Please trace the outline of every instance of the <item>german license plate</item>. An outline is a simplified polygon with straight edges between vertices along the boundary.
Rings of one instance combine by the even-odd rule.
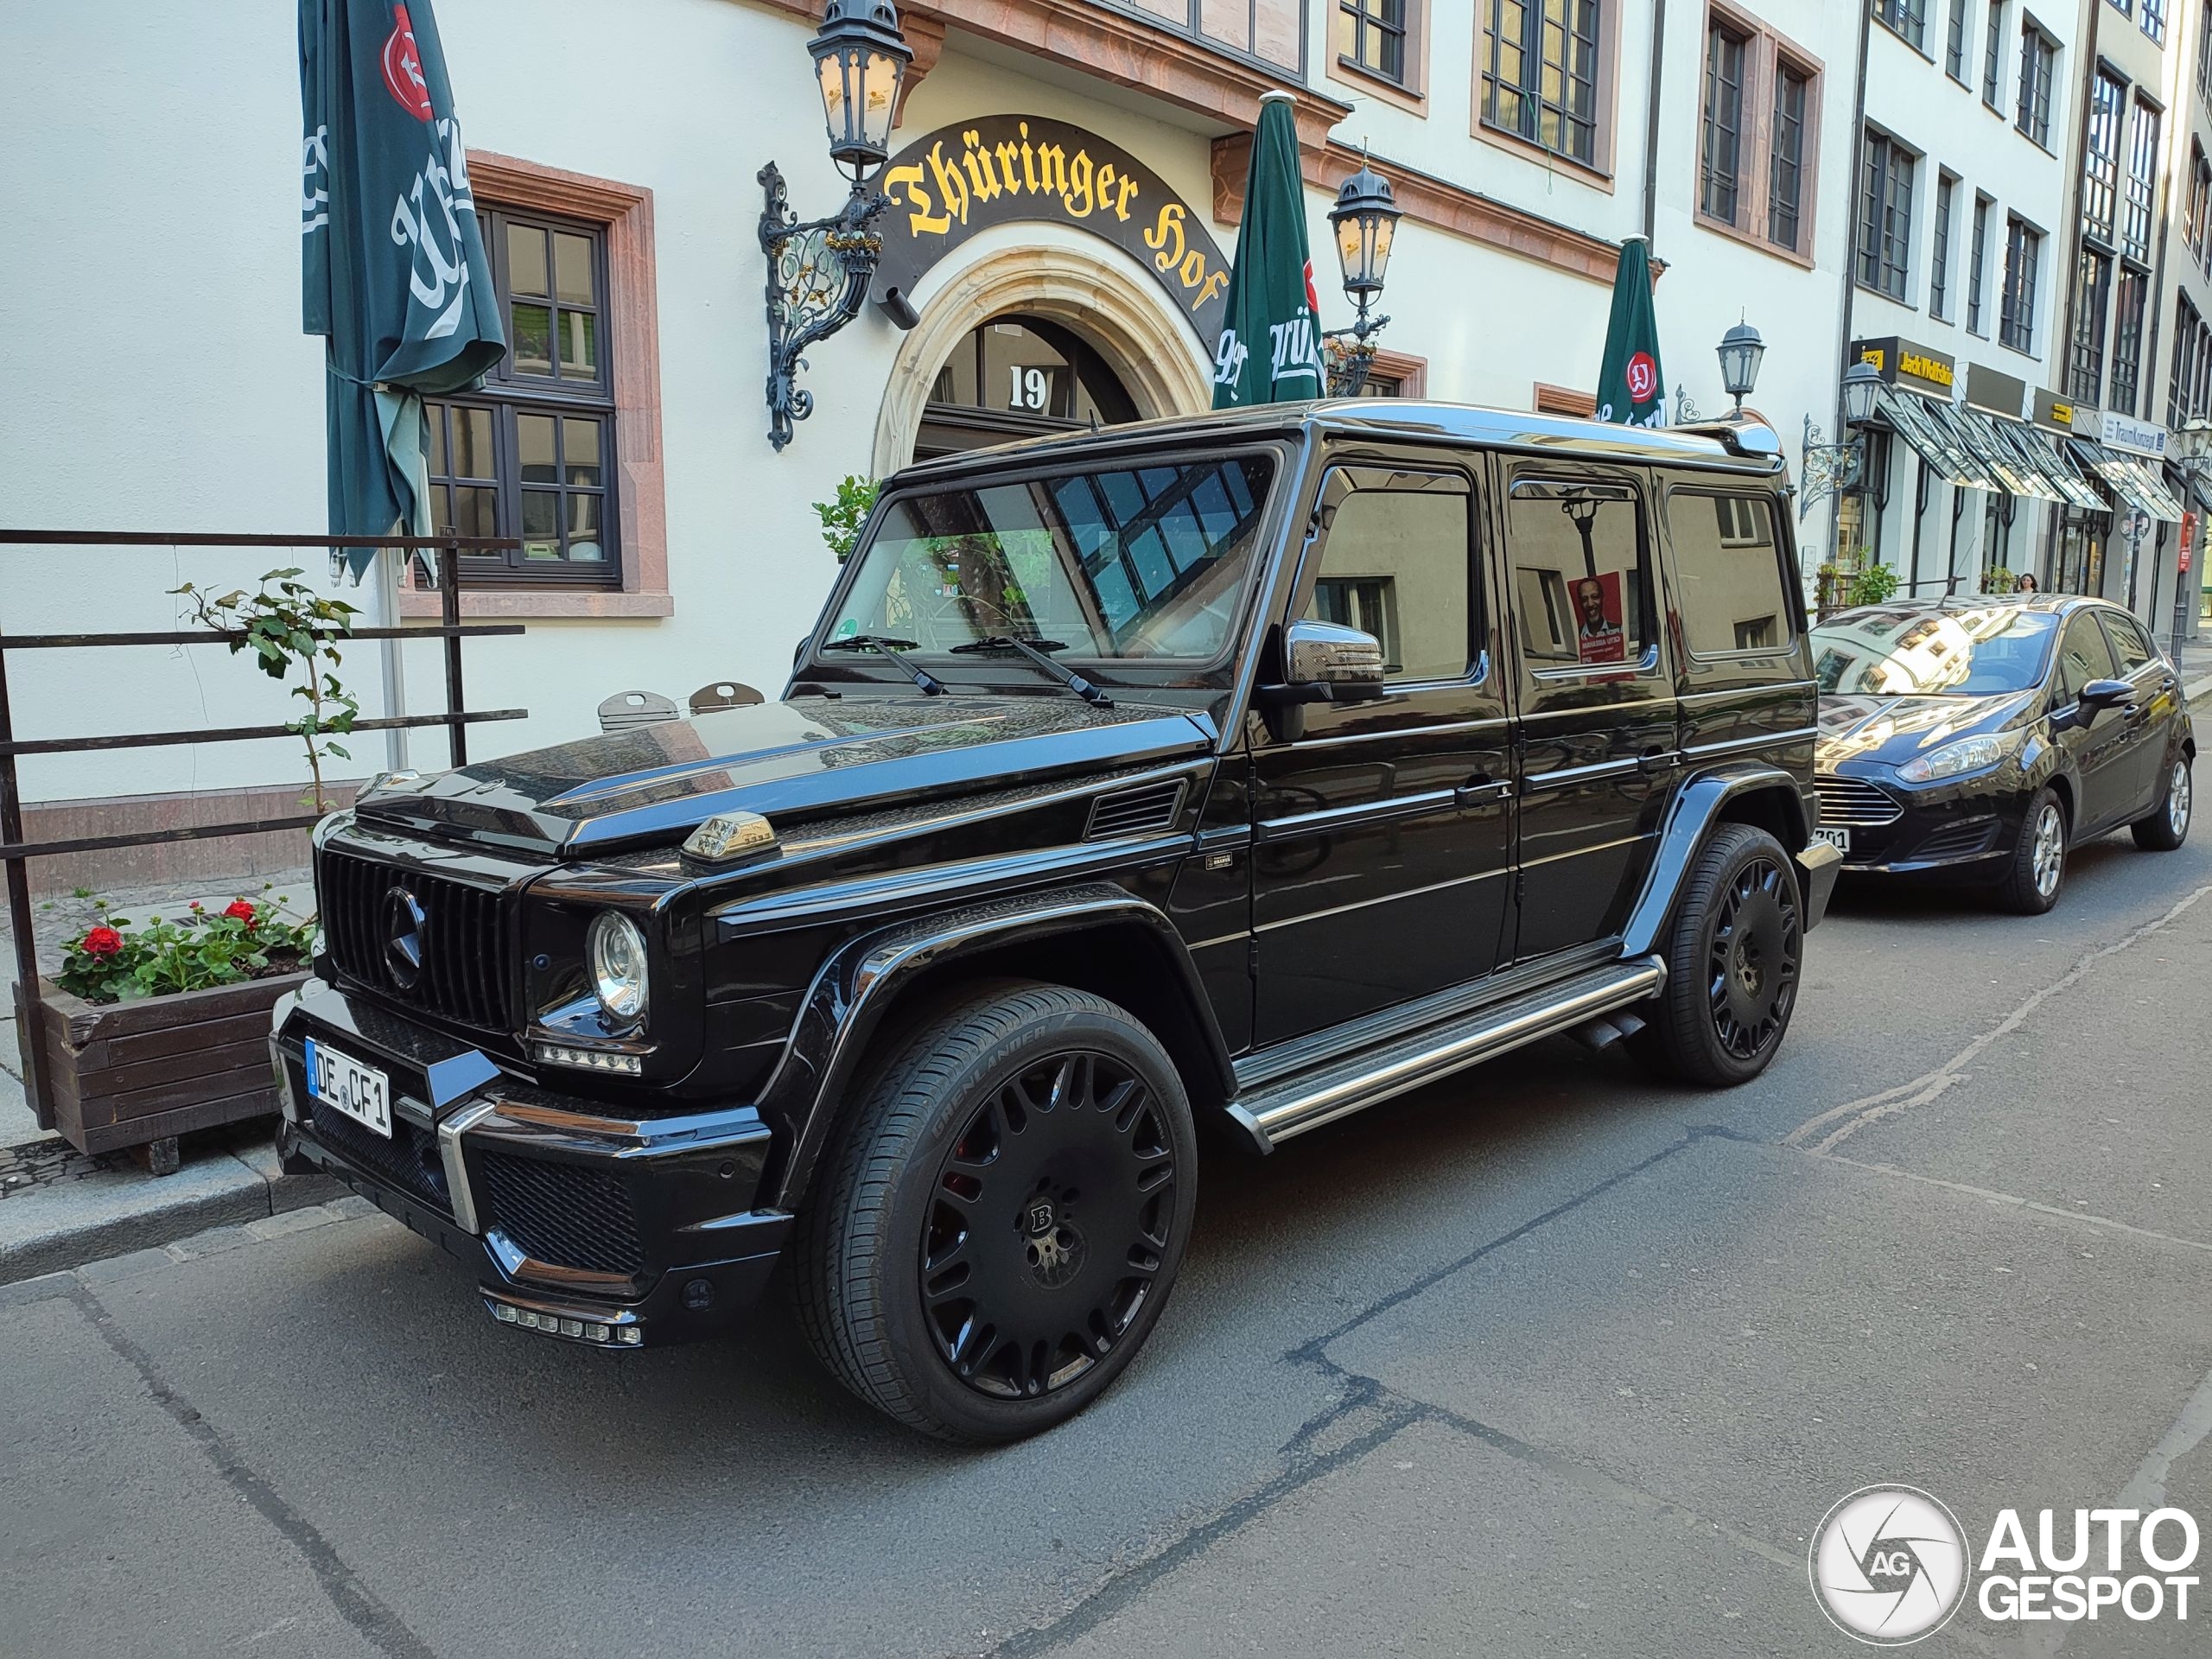
[[[304,1044],[307,1085],[310,1096],[387,1140],[392,1135],[386,1074],[308,1038]]]
[[[1847,827],[1824,827],[1816,828],[1814,832],[1815,838],[1835,847],[1839,851],[1847,855],[1851,849],[1851,832]]]

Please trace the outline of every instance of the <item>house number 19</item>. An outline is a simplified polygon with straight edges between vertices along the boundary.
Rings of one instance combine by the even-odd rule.
[[[1015,365],[1010,368],[1011,385],[1010,409],[1044,412],[1049,404],[1051,382],[1047,371],[1042,368]]]

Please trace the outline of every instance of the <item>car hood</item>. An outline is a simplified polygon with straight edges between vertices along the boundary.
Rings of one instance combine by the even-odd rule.
[[[677,840],[714,812],[743,809],[785,822],[1190,756],[1211,749],[1217,732],[1206,715],[1129,703],[1099,709],[1071,696],[811,697],[746,706],[553,746],[377,791],[355,804],[364,822],[566,856]]]
[[[1866,760],[1893,767],[1961,737],[2006,729],[2026,717],[2037,696],[2033,691],[1983,696],[1825,695],[1820,699],[1816,766],[1821,772],[1834,772],[1845,762]]]

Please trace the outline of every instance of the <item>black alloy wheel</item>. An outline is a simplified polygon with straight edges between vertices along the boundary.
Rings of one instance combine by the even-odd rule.
[[[965,1384],[990,1397],[1033,1399],[1066,1387],[1106,1358],[1131,1332],[1165,1262],[1175,1206],[1176,1160],[1160,1105],[1141,1076],[1103,1052],[1060,1052],[1013,1075],[979,1103],[942,1161],[920,1253],[920,1290],[939,1355]]]
[[[1803,936],[1799,889],[1789,855],[1770,835],[1749,824],[1723,824],[1715,829],[1698,853],[1678,906],[1665,951],[1669,980],[1638,1040],[1639,1050],[1663,1072],[1684,1082],[1714,1086],[1739,1084],[1762,1072],[1777,1052],[1794,1012],[1802,970]]]
[[[1173,1065],[1147,1027],[1114,1003],[1065,987],[999,981],[965,988],[915,1014],[883,1050],[822,1171],[794,1241],[794,1290],[803,1327],[822,1360],[855,1395],[901,1421],[941,1439],[981,1443],[1014,1440],[1065,1421],[1109,1386],[1150,1333],[1169,1293],[1187,1240],[1196,1189],[1196,1141],[1187,1101]]]

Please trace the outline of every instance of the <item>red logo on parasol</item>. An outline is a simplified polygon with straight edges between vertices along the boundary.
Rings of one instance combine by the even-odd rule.
[[[395,26],[382,51],[382,69],[388,90],[401,106],[418,120],[429,121],[434,114],[406,5],[395,6]]]
[[[1303,272],[1306,298],[1310,309],[1317,317],[1319,310],[1319,298],[1314,281],[1312,261],[1309,257],[1305,264]]]
[[[1631,356],[1626,366],[1626,379],[1632,404],[1639,404],[1650,401],[1656,392],[1657,368],[1653,358],[1647,353],[1638,352]]]

